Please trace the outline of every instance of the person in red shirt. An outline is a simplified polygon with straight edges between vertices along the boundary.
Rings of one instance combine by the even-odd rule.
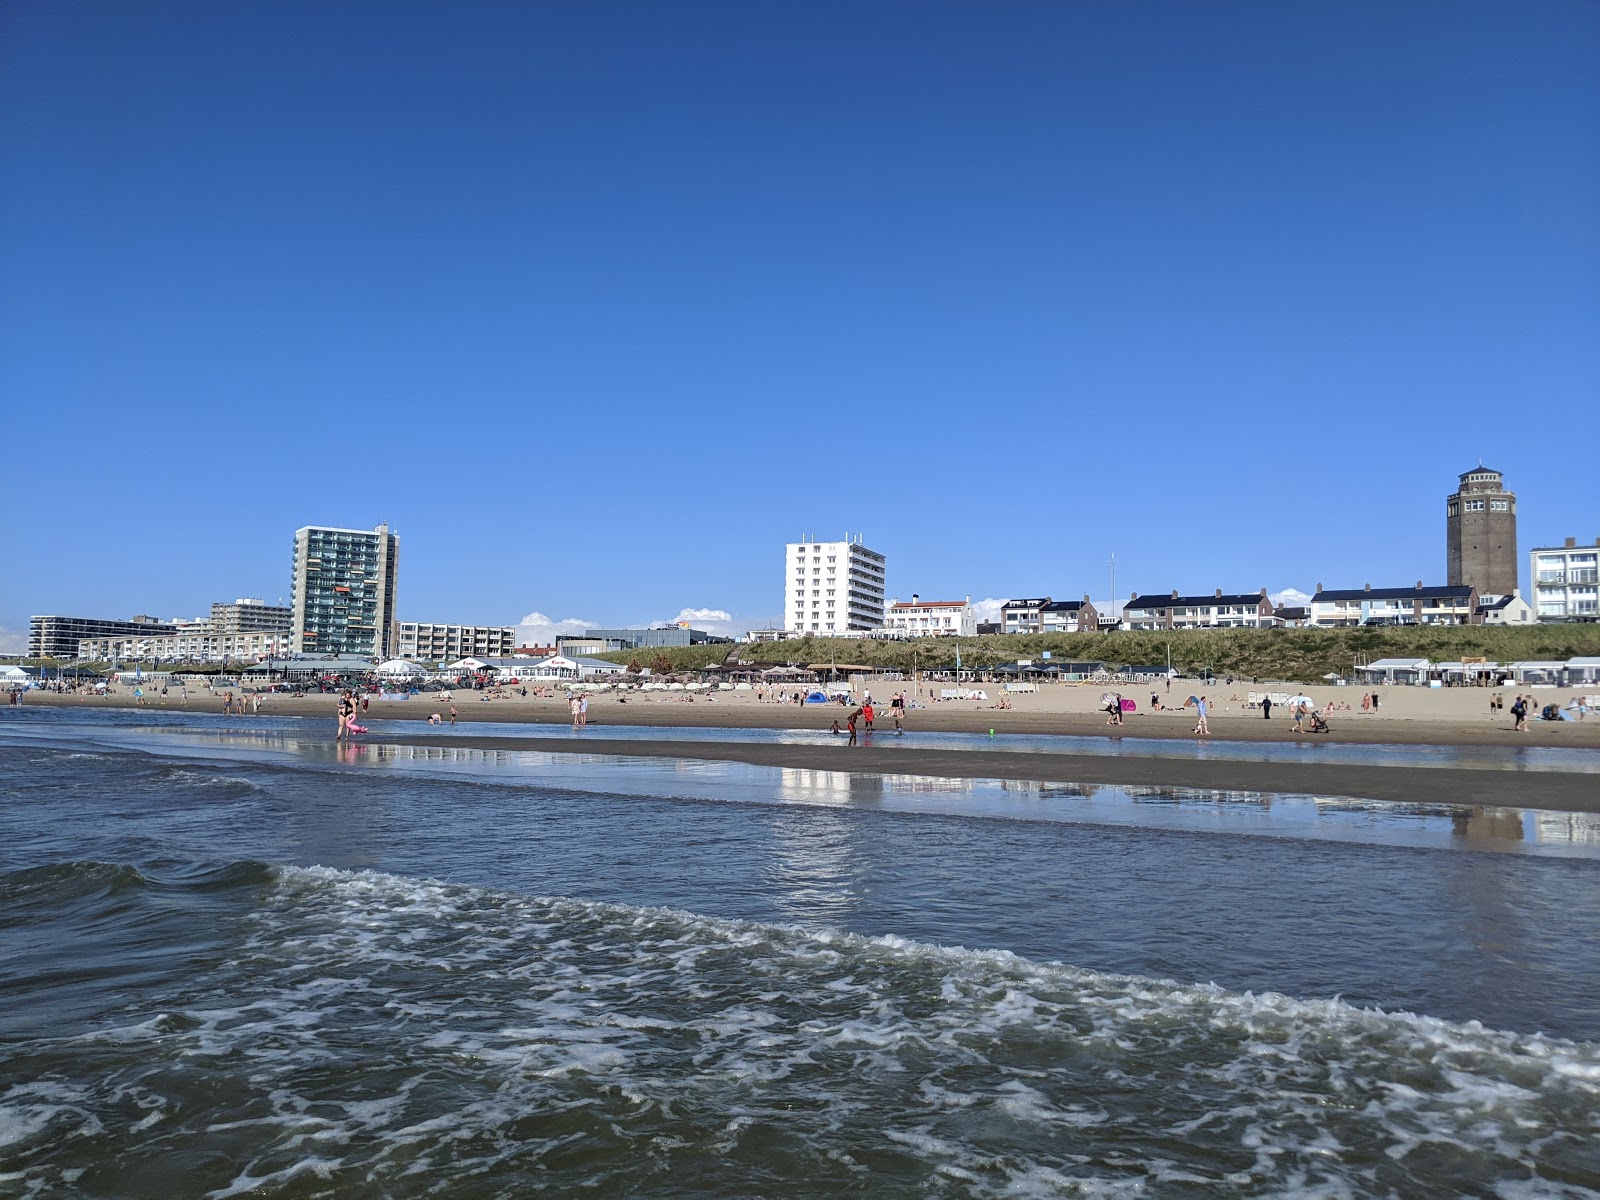
[[[862,706],[862,714],[864,721],[864,726],[867,731],[871,731],[874,727],[874,719],[875,715],[873,706],[869,701]]]

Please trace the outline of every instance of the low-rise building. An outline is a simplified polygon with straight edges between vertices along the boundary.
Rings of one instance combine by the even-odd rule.
[[[1540,547],[1530,551],[1530,580],[1533,590],[1532,602],[1537,619],[1541,621],[1595,620],[1600,617],[1600,538],[1592,545],[1578,546],[1575,538],[1568,537],[1562,547]]]
[[[970,596],[961,601],[921,601],[918,595],[914,594],[909,602],[892,601],[887,611],[884,624],[886,633],[894,637],[976,636],[976,616],[970,601]]]
[[[262,598],[238,598],[230,603],[218,602],[212,604],[209,625],[212,633],[227,634],[262,632],[290,633],[292,629],[293,609],[284,605],[268,605]]]
[[[1099,629],[1098,611],[1086,593],[1081,601],[1051,601],[1041,611],[1041,631],[1047,633],[1064,633],[1093,632]]]
[[[1002,607],[1000,624],[1006,634],[1035,634],[1043,631],[1042,610],[1051,604],[1051,597],[1025,598],[1008,600]]]
[[[470,656],[481,658],[508,656],[515,651],[516,629],[512,626],[480,626],[442,623],[400,622],[398,640],[399,658],[435,662],[447,662]]]
[[[1373,588],[1369,583],[1361,589],[1325,590],[1320,583],[1311,603],[1311,625],[1318,627],[1340,627],[1366,625],[1476,624],[1482,622],[1476,588],[1466,585],[1426,586],[1420,581],[1412,588]]]
[[[1081,601],[1054,601],[1050,596],[1011,600],[1003,606],[1001,623],[1005,633],[1027,634],[1093,631],[1099,628],[1098,612],[1086,593]]]
[[[1264,587],[1258,593],[1225,594],[1219,587],[1211,596],[1185,596],[1174,590],[1167,596],[1132,596],[1123,610],[1123,628],[1136,630],[1162,630],[1204,628],[1270,627],[1273,623],[1273,607]]]
[[[103,662],[191,662],[195,663],[239,661],[252,662],[275,657],[287,657],[293,653],[293,637],[288,630],[213,633],[208,622],[197,622],[176,632],[152,636],[124,636],[85,639],[79,643],[78,657],[86,661]]]
[[[1494,625],[1510,625],[1529,624],[1535,621],[1534,609],[1516,591],[1509,595],[1479,598],[1478,612],[1483,623]]]
[[[612,649],[635,649],[677,647],[706,644],[732,644],[732,639],[693,628],[686,624],[677,624],[664,627],[636,628],[589,629],[584,633],[587,638],[613,643]]]

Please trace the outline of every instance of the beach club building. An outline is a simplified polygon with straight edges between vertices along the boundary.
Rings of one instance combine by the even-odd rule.
[[[1369,583],[1361,589],[1324,590],[1320,582],[1310,605],[1312,626],[1324,628],[1369,625],[1482,624],[1477,588],[1467,585],[1426,586],[1419,580],[1413,588],[1373,588]]]
[[[1176,589],[1167,596],[1141,596],[1135,593],[1124,607],[1123,628],[1137,630],[1163,630],[1209,628],[1260,628],[1274,625],[1274,609],[1264,586],[1258,593],[1226,594],[1219,588],[1211,596],[1183,596]]]
[[[903,638],[933,637],[976,636],[976,614],[968,597],[962,601],[921,601],[918,595],[914,594],[909,602],[892,601],[887,611],[885,630],[890,636]]]
[[[486,661],[483,666],[497,673],[503,680],[516,679],[525,682],[573,681],[620,677],[626,673],[626,666],[604,660],[559,654],[536,660],[519,657]]]

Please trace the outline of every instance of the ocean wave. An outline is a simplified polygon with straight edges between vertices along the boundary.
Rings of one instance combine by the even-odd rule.
[[[68,1093],[0,1092],[0,1129],[17,1131],[10,1157],[43,1186],[64,1170],[179,1155],[198,1163],[194,1191],[222,1197],[296,1180],[326,1188],[414,1195],[470,1173],[489,1194],[530,1190],[744,1194],[769,1190],[882,1195],[1111,1195],[1186,1190],[1306,1195],[1375,1195],[1497,1191],[1512,1198],[1600,1193],[1594,1115],[1600,1108],[1600,1046],[1317,1000],[1089,971],[1012,954],[558,897],[540,898],[374,872],[283,866],[258,896],[239,944],[169,1008],[33,1051],[73,1065]],[[239,1155],[230,1167],[209,1151],[223,1144]]]

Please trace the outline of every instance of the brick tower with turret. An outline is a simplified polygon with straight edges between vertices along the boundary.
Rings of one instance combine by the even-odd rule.
[[[1476,587],[1480,595],[1508,595],[1518,589],[1518,565],[1516,545],[1516,497],[1505,488],[1502,473],[1481,466],[1460,475],[1459,490],[1447,497],[1447,583]]]

